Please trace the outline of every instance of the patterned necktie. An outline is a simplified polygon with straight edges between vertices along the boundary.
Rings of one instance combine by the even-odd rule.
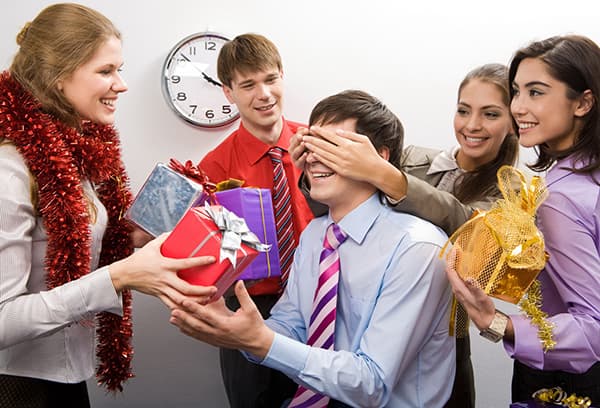
[[[293,259],[293,256],[296,245],[293,228],[291,198],[290,190],[282,161],[283,149],[277,147],[273,147],[268,151],[273,165],[273,201],[275,213],[276,228],[280,261],[281,273],[280,280],[282,289],[286,285]]]
[[[310,319],[307,344],[316,347],[333,350],[338,286],[340,267],[340,262],[337,248],[346,240],[347,236],[337,224],[331,224],[327,230],[323,244],[323,249],[320,256],[319,271],[319,279],[313,302],[313,307]],[[329,402],[329,397],[315,392],[300,385],[297,390],[288,408],[307,408],[326,407]]]

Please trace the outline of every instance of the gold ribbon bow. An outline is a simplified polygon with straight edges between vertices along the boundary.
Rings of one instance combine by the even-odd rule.
[[[511,166],[503,166],[497,171],[498,186],[504,198],[497,201],[494,205],[484,216],[484,222],[491,232],[502,251],[500,258],[485,289],[489,293],[492,289],[492,285],[497,282],[504,263],[515,271],[513,275],[510,271],[506,273],[505,285],[512,279],[512,284],[504,288],[514,292],[516,288],[515,275],[538,273],[545,265],[547,258],[544,248],[543,238],[535,224],[535,213],[540,204],[548,195],[542,178],[538,176],[533,177],[528,184],[522,172]],[[527,287],[523,287],[523,291],[517,300],[521,298]],[[499,294],[503,293],[498,289]]]

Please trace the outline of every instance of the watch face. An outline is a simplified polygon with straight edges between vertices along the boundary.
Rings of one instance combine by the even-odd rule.
[[[239,112],[235,104],[230,103],[226,98],[222,90],[222,85],[218,79],[216,67],[218,55],[222,45],[230,40],[219,34],[206,32],[192,35],[184,39],[174,46],[165,61],[163,69],[162,87],[164,96],[170,107],[182,118],[192,125],[209,128],[223,126],[233,122],[239,117]]]

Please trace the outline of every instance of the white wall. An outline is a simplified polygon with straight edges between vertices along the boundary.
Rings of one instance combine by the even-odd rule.
[[[160,72],[163,61],[171,47],[184,36],[208,29],[221,32],[231,37],[246,32],[261,32],[277,44],[283,57],[287,92],[286,117],[299,121],[306,121],[311,108],[321,98],[344,89],[361,88],[382,99],[400,118],[405,126],[407,143],[444,147],[455,144],[451,126],[458,83],[470,68],[488,62],[508,62],[512,52],[531,40],[568,32],[580,33],[600,42],[599,15],[592,13],[589,1],[577,5],[554,0],[483,2],[474,0],[407,2],[341,0],[265,1],[237,0],[211,2],[204,0],[141,1],[81,0],[111,18],[123,32],[125,61],[124,75],[130,89],[119,101],[117,124],[122,136],[124,156],[131,178],[133,191],[137,191],[156,162],[173,158],[198,160],[236,126],[209,132],[193,128],[177,118],[164,103],[160,87]],[[134,362],[137,377],[129,382],[122,396],[108,396],[90,380],[90,390],[94,407],[226,407],[215,350],[181,335],[168,324],[168,312],[157,299],[137,294],[134,299],[135,346],[136,352]],[[479,408],[503,408],[509,405],[511,362],[499,345],[483,343],[473,331],[472,336]],[[33,18],[50,1],[40,0],[21,0],[3,4],[0,16],[0,67],[7,68],[16,49],[14,39],[24,22]]]

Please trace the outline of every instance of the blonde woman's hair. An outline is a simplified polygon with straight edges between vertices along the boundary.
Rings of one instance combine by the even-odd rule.
[[[58,83],[68,78],[76,69],[90,60],[99,47],[112,37],[121,38],[121,34],[111,21],[99,12],[84,6],[72,3],[58,3],[50,6],[41,11],[33,21],[26,23],[16,37],[19,49],[13,60],[10,70],[12,76],[39,101],[44,111],[55,116],[69,125],[76,126],[80,123],[80,117],[58,88]]]

